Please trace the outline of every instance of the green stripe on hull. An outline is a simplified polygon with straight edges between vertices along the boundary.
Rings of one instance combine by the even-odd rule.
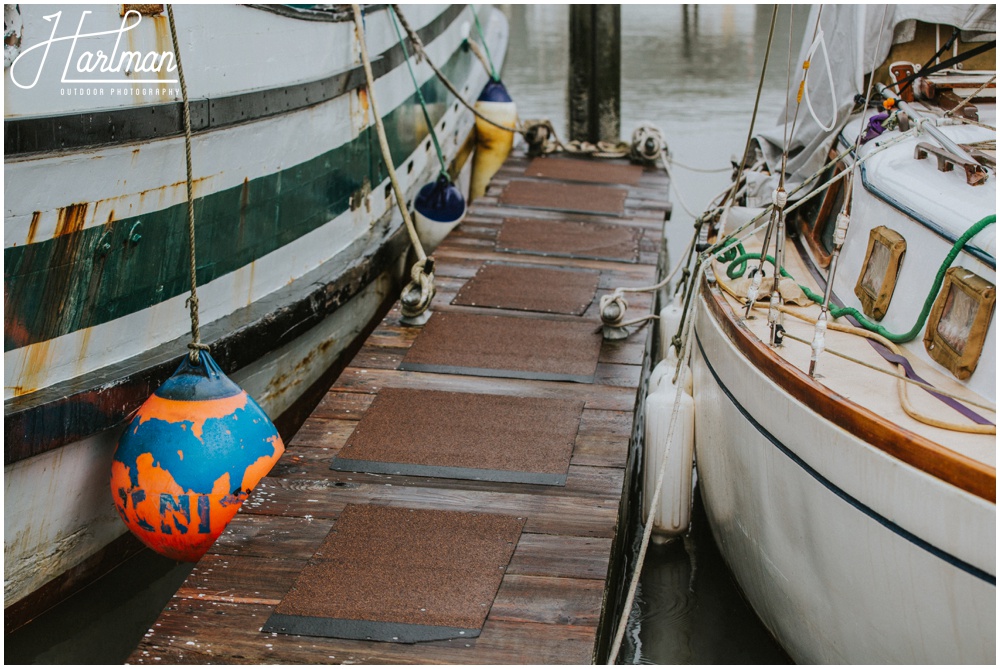
[[[4,250],[5,352],[130,315],[190,290],[186,203],[178,205],[82,230],[78,230],[41,242]],[[198,285],[202,285],[245,266],[316,229],[348,210],[353,196],[388,177],[373,127],[367,128],[354,140],[304,163],[195,200]],[[427,136],[415,94],[383,118],[395,164],[404,162]],[[454,98],[435,77],[421,86],[434,124],[438,123]],[[464,82],[472,71],[473,57],[465,48],[459,48],[442,69],[451,81]],[[59,218],[62,230],[71,229],[85,218],[84,205],[66,207]],[[139,243],[129,241],[134,224],[141,222]],[[105,253],[99,252],[106,242],[112,247]]]

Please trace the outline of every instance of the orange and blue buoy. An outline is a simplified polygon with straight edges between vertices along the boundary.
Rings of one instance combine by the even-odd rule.
[[[115,505],[127,526],[144,544],[164,556],[181,561],[196,561],[210,548],[252,490],[279,459],[285,448],[272,422],[256,402],[225,375],[207,352],[202,351],[196,364],[187,355],[177,370],[139,409],[120,440],[112,464],[111,489]]]

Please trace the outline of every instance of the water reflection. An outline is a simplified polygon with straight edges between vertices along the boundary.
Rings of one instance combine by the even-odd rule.
[[[682,203],[696,215],[714,195],[728,186],[730,158],[743,152],[766,48],[773,5],[626,5],[622,7],[622,136],[627,138],[642,122],[652,122],[663,130],[675,162],[674,212],[666,233],[672,257],[676,257],[690,238],[693,216],[685,212]],[[650,549],[642,577],[638,606],[622,657],[635,663],[780,663],[789,661],[742,599],[714,544],[703,512],[697,503],[692,532],[685,542]],[[565,137],[568,59],[568,7],[562,5],[506,6],[511,25],[510,45],[503,77],[524,119],[550,118],[561,136]],[[810,8],[781,6],[777,14],[772,48],[760,104],[758,129],[778,124],[787,84],[789,53],[795,58]],[[681,165],[721,171],[706,173],[684,169]]]

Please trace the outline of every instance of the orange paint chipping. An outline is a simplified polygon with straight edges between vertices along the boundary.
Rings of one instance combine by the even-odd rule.
[[[246,407],[248,397],[245,391],[231,397],[207,401],[186,401],[165,399],[153,394],[138,410],[139,425],[152,418],[158,419],[173,423],[191,423],[192,434],[200,440],[205,422],[209,419],[220,419]]]

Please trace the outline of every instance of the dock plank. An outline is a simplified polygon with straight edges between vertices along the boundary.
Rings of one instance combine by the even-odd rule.
[[[619,553],[630,544],[635,511],[637,435],[636,398],[648,375],[653,327],[642,328],[626,340],[602,343],[594,382],[545,381],[399,370],[400,364],[422,330],[401,324],[398,303],[391,308],[289,443],[281,460],[263,480],[206,556],[199,562],[132,655],[130,663],[324,664],[329,663],[407,664],[579,664],[605,660],[610,630],[621,603],[624,565]],[[260,630],[349,504],[509,514],[526,521],[479,638],[400,644],[264,633]],[[377,395],[386,387],[576,400],[584,404],[564,486],[331,471],[330,461],[343,447]],[[579,320],[599,327],[599,298],[618,288],[655,284],[664,223],[669,214],[668,181],[664,172],[647,167],[626,191],[623,217],[508,206],[498,200],[510,182],[537,179],[524,174],[532,159],[514,153],[461,224],[435,252],[437,293],[432,309],[443,312],[502,315],[510,311],[450,304],[486,262],[599,271],[595,296],[581,316],[518,311],[518,317],[546,320]],[[638,263],[498,252],[495,242],[506,218],[610,224],[640,230]],[[630,317],[652,313],[656,299],[651,293],[627,293]]]

